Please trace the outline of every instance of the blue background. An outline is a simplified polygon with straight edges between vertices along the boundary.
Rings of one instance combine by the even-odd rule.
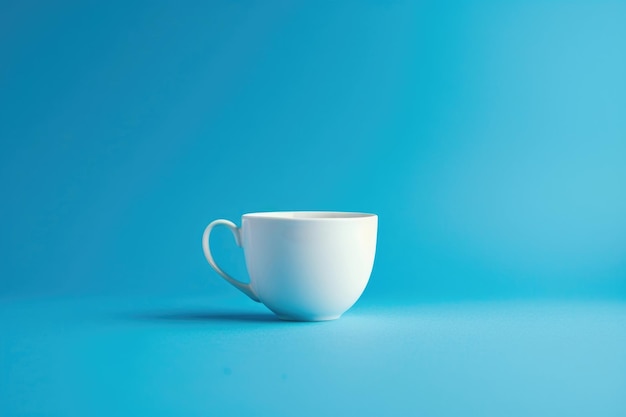
[[[421,396],[394,397],[398,413],[408,412],[411,398],[429,415],[513,413],[505,405],[518,402],[518,412],[555,414],[561,408],[524,408],[517,393],[529,388],[530,404],[549,404],[542,392],[553,392],[557,400],[576,398],[568,411],[620,415],[626,404],[610,393],[624,392],[626,335],[623,330],[626,267],[626,1],[429,1],[261,2],[244,0],[207,2],[3,2],[0,8],[0,291],[4,333],[0,411],[94,414],[94,405],[106,403],[96,392],[108,392],[121,409],[100,408],[103,414],[147,411],[206,413],[205,394],[175,389],[218,380],[190,376],[202,351],[220,357],[247,340],[236,328],[264,334],[261,344],[275,361],[293,358],[292,368],[314,372],[296,388],[344,387],[350,379],[326,385],[334,367],[354,375],[359,363],[392,354],[404,360],[398,375],[371,369],[383,382],[359,386],[360,394],[379,391],[384,382],[396,396],[426,369],[440,384],[422,380]],[[210,270],[201,252],[200,239],[204,226],[217,217],[238,221],[243,213],[270,210],[333,210],[374,212],[380,215],[377,259],[370,283],[353,316],[301,337],[293,346],[314,356],[304,357],[273,344],[273,337],[288,338],[290,329],[268,327],[261,307],[252,304]],[[155,318],[146,328],[140,319],[112,335],[82,320],[80,337],[56,338],[45,332],[90,311],[83,302],[102,298],[107,314],[141,304],[135,316]],[[231,273],[246,279],[242,255],[227,230],[217,230],[212,240],[218,261]],[[547,308],[547,322],[535,322],[534,309],[510,300],[615,303],[619,307],[598,310]],[[176,371],[149,392],[171,393],[160,409],[148,409],[153,398],[140,396],[135,388],[150,380],[148,370],[166,362]],[[476,386],[484,386],[509,402],[482,409]],[[221,379],[254,365],[232,360],[215,366]],[[249,407],[275,415],[292,414],[289,409],[272,409],[260,391]],[[418,335],[432,323],[448,328],[426,344]],[[70,410],[64,397],[82,385],[82,405]],[[145,344],[158,339],[172,343],[145,359]],[[510,323],[484,324],[504,311],[513,311]],[[519,327],[535,329],[519,340],[505,331]],[[231,341],[199,347],[192,344],[205,337]],[[212,403],[216,410],[237,404],[234,397]],[[417,307],[452,302],[454,307],[423,311]],[[453,398],[463,389],[470,389],[453,407],[441,398]],[[336,339],[340,331],[355,337],[345,346]],[[128,348],[144,361],[129,367]],[[502,352],[510,359],[487,364],[487,358]],[[464,303],[493,306],[474,314]],[[56,380],[62,363],[73,378]],[[375,347],[355,358],[361,343]],[[312,415],[331,411],[308,404]],[[360,411],[385,410],[386,401]],[[349,408],[338,393],[330,401]],[[564,328],[583,321],[582,331]],[[174,355],[183,355],[188,362],[175,364]],[[416,347],[400,349],[391,339]],[[561,356],[574,343],[579,351]],[[581,382],[563,389],[562,380]],[[400,324],[386,331],[386,319]],[[481,374],[483,385],[468,376]],[[522,381],[507,388],[501,381]],[[582,363],[582,375],[570,372]],[[281,387],[265,381],[268,390]]]
[[[0,98],[2,254],[0,294],[197,292],[222,290],[200,254],[199,237],[204,225],[216,217],[235,219],[250,211],[308,209],[372,211],[381,215],[379,253],[370,292],[401,293],[416,297],[587,296],[626,296],[626,270],[626,4],[622,2],[394,2],[235,2],[178,3],[22,2],[3,6],[0,41]],[[225,237],[216,243],[234,251]]]
[[[378,261],[369,292],[428,298],[528,296],[626,296],[626,24],[625,2],[589,2],[479,1],[465,2],[203,2],[196,4],[145,2],[17,2],[3,5],[0,17],[0,127],[2,250],[0,294],[198,292],[223,291],[201,256],[199,240],[203,227],[215,217],[236,219],[250,211],[308,209],[372,211],[381,215]],[[216,238],[232,271],[243,273],[228,237]]]

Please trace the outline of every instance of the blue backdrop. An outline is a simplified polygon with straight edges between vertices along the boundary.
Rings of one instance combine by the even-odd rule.
[[[309,209],[370,211],[380,214],[378,255],[366,297],[405,297],[414,299],[542,297],[626,297],[626,3],[614,1],[528,1],[201,2],[183,5],[178,2],[14,2],[0,6],[0,203],[0,297],[54,294],[199,294],[233,291],[212,272],[201,254],[200,237],[205,224],[219,216],[236,220],[249,211]],[[218,260],[236,275],[244,274],[243,258],[226,230],[214,238]]]

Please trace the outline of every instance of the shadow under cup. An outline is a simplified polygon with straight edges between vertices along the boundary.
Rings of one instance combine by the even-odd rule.
[[[312,321],[336,319],[351,307],[360,297],[368,282],[373,266],[376,249],[378,218],[375,214],[343,212],[270,212],[244,214],[240,229],[229,221],[218,220],[208,225],[203,242],[207,259],[216,271],[231,283],[255,300],[263,303],[282,319]],[[250,277],[250,285],[235,281],[216,266],[208,250],[208,235],[212,226],[220,223],[230,227],[239,245],[243,247],[246,264]]]

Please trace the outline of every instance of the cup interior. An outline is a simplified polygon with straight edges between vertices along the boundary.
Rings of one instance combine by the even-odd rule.
[[[345,219],[354,219],[372,217],[376,216],[375,214],[352,212],[315,211],[282,211],[280,212],[262,212],[245,214],[244,217],[259,218],[287,219],[300,220],[322,220]]]

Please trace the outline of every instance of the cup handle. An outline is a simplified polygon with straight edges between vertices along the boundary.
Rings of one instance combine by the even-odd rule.
[[[248,296],[253,300],[259,302],[259,300],[249,284],[246,284],[235,279],[222,270],[215,262],[210,251],[209,241],[210,233],[215,226],[224,225],[230,229],[235,239],[237,246],[241,247],[242,246],[240,229],[232,222],[227,220],[220,219],[212,222],[205,229],[202,239],[202,243],[204,254],[208,262],[213,269],[228,282]]]

